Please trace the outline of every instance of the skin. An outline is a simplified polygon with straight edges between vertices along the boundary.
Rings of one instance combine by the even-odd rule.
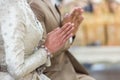
[[[79,7],[76,7],[76,9],[75,7],[71,13],[66,15],[64,18],[62,23],[63,25],[68,22],[74,23],[74,27],[75,29],[73,30],[73,34],[74,36],[77,31],[79,27],[79,26],[83,20],[84,19],[82,15],[83,11],[84,10]]]
[[[56,52],[63,47],[66,42],[69,38],[73,36],[72,30],[73,32],[74,28],[74,26],[73,28],[74,24],[69,22],[69,23],[64,24],[62,27],[63,28],[57,28],[52,31],[53,32],[48,33],[47,38],[45,42],[45,46],[47,47],[49,52],[51,53],[55,53]]]

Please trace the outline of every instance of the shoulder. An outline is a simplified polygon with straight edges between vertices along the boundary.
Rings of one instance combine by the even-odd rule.
[[[44,5],[42,1],[40,0],[32,0],[34,1],[30,2],[30,6],[33,8],[35,8],[42,11]]]
[[[12,30],[16,28],[17,26],[18,28],[20,24],[24,25],[25,24],[25,20],[23,15],[21,10],[21,12],[19,12],[19,8],[18,8],[15,6],[9,6],[6,10],[4,7],[4,11],[3,11],[1,16],[0,17],[0,23],[2,32],[9,30]]]
[[[39,15],[43,17],[45,13],[45,5],[42,0],[33,0],[30,4],[31,9],[32,9],[35,14],[35,15]]]
[[[21,12],[20,8],[18,8],[18,7],[14,5],[9,5],[11,6],[7,6],[2,9],[1,14],[0,16],[1,20],[19,20],[21,16],[21,20],[23,16],[22,10]]]

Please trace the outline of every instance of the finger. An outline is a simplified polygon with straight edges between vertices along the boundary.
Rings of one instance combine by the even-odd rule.
[[[59,27],[58,27],[53,30],[53,31],[57,31],[61,28]]]
[[[65,18],[69,16],[69,14],[67,12],[64,17]]]
[[[73,31],[74,35],[76,33],[78,29],[84,18],[82,17],[84,16],[80,16],[81,18],[76,21],[75,24],[74,28],[75,28]]]
[[[76,17],[76,20],[74,22],[75,26],[73,27],[79,27],[76,25],[81,25],[79,24],[83,21],[84,17],[82,15],[78,15],[80,16]]]
[[[83,13],[84,11],[81,7],[77,7],[77,10],[79,13]]]
[[[57,27],[59,28],[56,28],[52,31],[48,33],[49,34],[47,35],[52,34],[59,30],[61,28]]]
[[[79,20],[78,18],[76,22],[76,27],[80,25],[84,18],[83,16],[79,16]]]
[[[83,12],[83,9],[79,8],[77,8],[76,13],[76,18],[80,18],[77,16],[81,16]]]
[[[81,16],[83,12],[83,9],[79,7],[77,7],[76,10],[76,16],[77,18],[80,14]]]
[[[62,31],[66,30],[66,27],[67,29],[69,25],[70,27],[71,23],[69,22],[65,24],[60,28],[60,29],[56,31],[56,35],[57,33],[59,37],[59,35],[65,33]]]
[[[80,15],[84,12],[82,8],[78,7],[75,7],[72,12],[71,14],[72,18],[75,16]]]
[[[73,13],[69,16],[71,16],[71,22],[74,22],[77,16],[78,18],[79,15],[79,13],[76,8]]]
[[[73,10],[70,15],[71,15],[71,19],[72,18],[74,17],[77,10],[76,8],[74,9]]]
[[[61,30],[64,30],[73,23],[69,22],[65,24],[61,27]]]
[[[77,13],[78,12],[80,14],[81,14],[85,11],[80,7],[75,7]]]
[[[66,17],[65,15],[63,20],[63,22],[62,20],[63,25],[68,22],[70,22],[71,19],[70,14],[66,14]]]
[[[72,33],[69,35],[65,38],[64,38],[62,43],[65,44],[67,40],[71,38],[73,35]]]
[[[74,28],[73,26],[66,34],[62,36],[62,38],[63,40],[73,32]]]
[[[80,8],[76,8],[76,10],[74,14],[75,15],[71,15],[72,17],[72,23],[75,23],[76,21],[79,17],[77,17],[82,15],[82,9]]]
[[[73,24],[66,26],[66,27],[63,31],[63,28],[60,35],[63,36],[73,28],[74,24]]]

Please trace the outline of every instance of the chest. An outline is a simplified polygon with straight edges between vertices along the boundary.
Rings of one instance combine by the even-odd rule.
[[[49,4],[45,2],[42,3],[43,7],[41,8],[43,8],[44,16],[44,21],[47,33],[51,31],[57,27],[60,27],[61,21],[61,16],[57,7],[52,5],[53,4]]]

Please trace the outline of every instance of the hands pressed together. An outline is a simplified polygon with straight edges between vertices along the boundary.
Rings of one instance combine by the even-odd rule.
[[[66,23],[66,24],[61,27],[62,28],[57,28],[51,32],[49,34],[48,32],[47,38],[45,44],[45,45],[48,49],[50,53],[54,53],[63,47],[65,43],[69,38],[73,36],[72,30],[73,32],[74,28],[73,26],[75,25],[71,23]]]
[[[76,33],[79,26],[83,19],[82,12],[83,14],[83,10],[80,8],[75,8],[72,12],[72,13],[66,15],[63,20],[62,23],[63,26],[61,28],[59,27],[55,29],[49,33],[48,32],[47,38],[45,42],[45,47],[47,47],[47,49],[48,49],[50,53],[54,53],[61,49],[69,38],[75,35],[75,33]]]
[[[79,27],[79,26],[83,20],[83,15],[82,17],[83,9],[79,8],[81,7],[77,7],[75,8],[74,8],[72,12],[69,14],[67,13],[64,18],[62,22],[63,25],[68,22],[74,23],[74,28],[75,28],[73,32],[74,36],[77,31]]]

